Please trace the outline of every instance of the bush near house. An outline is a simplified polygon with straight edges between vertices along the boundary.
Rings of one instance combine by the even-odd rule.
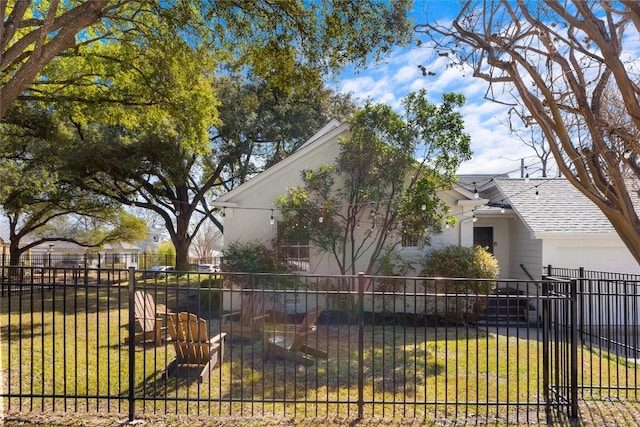
[[[223,271],[249,273],[286,273],[290,272],[286,265],[278,259],[276,251],[259,241],[252,241],[250,242],[233,242],[225,249],[223,263],[221,267]]]
[[[279,274],[290,273],[291,271],[278,255],[277,251],[260,241],[240,242],[236,242],[229,243],[229,246],[225,249],[223,261],[221,268],[223,272],[233,272],[239,274],[225,276],[228,283],[234,286],[245,288],[246,287],[251,288],[256,286],[255,277],[250,273],[266,273]],[[289,287],[287,284],[280,284],[282,288]]]
[[[420,262],[421,268],[420,275],[428,277],[491,279],[497,279],[499,272],[499,266],[496,258],[484,248],[478,245],[471,247],[447,246],[439,249],[435,249],[428,253]],[[425,291],[437,293],[456,294],[489,295],[495,288],[497,282],[490,280],[430,280],[424,282]],[[456,321],[467,320],[484,311],[486,303],[485,299],[471,298],[456,298],[454,302],[446,305],[446,316]]]
[[[221,277],[213,277],[200,281],[200,287],[201,289],[199,293],[200,307],[204,312],[208,314],[209,319],[212,314],[220,313],[222,309],[222,295],[220,290],[223,281]]]

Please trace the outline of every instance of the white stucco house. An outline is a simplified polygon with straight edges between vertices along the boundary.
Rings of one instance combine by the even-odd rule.
[[[587,269],[640,274],[640,268],[599,209],[564,179],[516,179],[503,175],[460,176],[459,185],[438,195],[451,207],[451,214],[457,218],[457,224],[434,237],[430,247],[409,246],[400,248],[402,255],[410,259],[417,258],[432,247],[451,245],[469,246],[476,244],[486,245],[499,261],[501,279],[541,279],[543,266],[550,265],[569,268],[583,267]],[[288,187],[302,184],[301,171],[333,163],[339,153],[338,137],[349,135],[348,124],[332,120],[293,154],[216,200],[214,205],[224,210],[224,243],[257,240],[270,243],[277,235],[279,213],[275,206],[276,197],[286,193]],[[328,254],[319,253],[311,247],[300,247],[298,265],[306,272],[313,274],[337,274],[339,270]]]

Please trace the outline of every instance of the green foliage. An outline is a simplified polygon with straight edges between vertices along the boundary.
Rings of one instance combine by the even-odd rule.
[[[286,273],[290,271],[279,259],[276,252],[271,248],[267,247],[264,243],[257,241],[249,242],[233,242],[225,247],[224,256],[222,266],[223,271],[239,272],[246,273]]]
[[[387,248],[376,261],[376,274],[383,276],[405,276],[412,271],[412,265],[394,248]]]
[[[202,311],[208,312],[209,317],[214,313],[219,313],[222,308],[222,292],[218,289],[222,288],[223,281],[222,277],[211,277],[200,281],[200,289],[198,293],[199,307]]]
[[[495,257],[484,248],[477,245],[472,247],[452,246],[431,250],[422,260],[420,275],[430,277],[482,279],[497,279],[499,272],[498,262]],[[470,297],[451,297],[443,307],[436,306],[436,312],[453,322],[459,322],[471,318],[486,309],[486,299],[476,297],[476,295],[489,295],[495,288],[496,282],[492,280],[464,280],[439,279],[424,281],[425,291],[436,293],[456,294],[460,295],[465,294]]]
[[[427,254],[421,262],[421,269],[420,274],[424,276],[435,277],[452,277],[491,279],[496,279],[499,273],[499,269],[497,259],[489,252],[484,248],[477,245],[472,247],[465,247],[452,245],[438,249],[434,249]]]
[[[431,235],[440,233],[447,218],[448,206],[437,195],[437,191],[449,188],[455,177],[455,171],[461,162],[470,158],[469,136],[463,132],[461,115],[455,110],[465,102],[461,95],[445,94],[440,105],[429,104],[425,91],[410,94],[404,99],[405,115],[401,116],[388,105],[367,103],[350,121],[351,136],[339,140],[340,152],[335,164],[301,172],[304,186],[290,187],[288,193],[277,198],[276,205],[282,213],[287,230],[302,230],[318,250],[332,254],[342,273],[354,274],[358,271],[373,272],[376,262],[386,248],[399,245],[403,231],[421,235],[427,244]]]
[[[149,251],[150,255],[161,256],[165,259],[173,259],[175,256],[175,249],[174,245],[170,242],[163,241],[155,248]]]

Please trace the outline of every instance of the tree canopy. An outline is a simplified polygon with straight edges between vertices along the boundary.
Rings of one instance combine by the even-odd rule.
[[[349,105],[349,99],[340,99],[323,88],[322,79],[345,64],[362,65],[385,54],[392,46],[407,42],[410,36],[407,14],[409,0],[361,2],[326,1],[310,2],[231,1],[159,2],[151,0],[51,1],[0,2],[3,19],[0,30],[2,109],[0,115],[3,132],[12,126],[34,126],[20,121],[20,109],[40,109],[53,123],[71,133],[72,144],[52,164],[65,169],[65,183],[119,203],[151,209],[161,216],[176,248],[177,268],[186,268],[188,247],[203,218],[208,216],[221,228],[220,222],[207,205],[207,199],[234,186],[258,168],[285,156],[327,116],[327,106]],[[75,16],[83,25],[70,25],[70,17]],[[252,83],[231,79],[240,75]],[[64,32],[65,43],[55,43]],[[262,163],[251,165],[259,155]]]
[[[21,255],[35,246],[51,241],[69,241],[85,247],[98,248],[106,243],[121,241],[137,241],[146,234],[146,225],[121,209],[120,205],[112,200],[90,192],[71,184],[61,165],[61,161],[71,146],[70,131],[53,120],[47,111],[35,108],[12,109],[17,116],[11,125],[3,124],[3,138],[0,147],[0,195],[4,215],[8,221],[10,240],[10,265],[17,265]]]
[[[580,191],[597,205],[609,220],[636,260],[640,263],[640,142],[640,92],[637,54],[637,38],[640,28],[640,5],[635,1],[624,0],[615,2],[574,0],[562,3],[550,0],[532,1],[518,0],[514,1],[466,1],[452,22],[430,22],[417,26],[417,30],[435,44],[439,57],[449,57],[452,66],[470,67],[473,76],[488,81],[487,98],[512,105],[527,125],[538,126],[546,139],[560,172]]]
[[[34,96],[40,87],[56,85],[59,90],[74,84],[103,83],[109,83],[109,76],[98,72],[81,75],[75,73],[52,76],[43,69],[56,58],[82,57],[86,48],[96,50],[98,45],[113,44],[120,46],[122,53],[152,44],[155,39],[173,34],[215,56],[222,65],[248,70],[282,88],[290,87],[292,81],[303,80],[306,72],[320,70],[324,73],[347,64],[364,65],[372,56],[375,60],[389,51],[392,46],[407,42],[411,34],[406,12],[412,3],[408,0],[360,2],[328,1],[299,2],[295,1],[273,3],[265,0],[166,2],[147,0],[38,1],[25,0],[17,2],[0,2],[0,100],[0,118],[2,118],[15,100],[22,96]],[[103,91],[102,98],[118,101],[123,94],[116,91]],[[115,55],[109,58],[114,65],[127,63]]]
[[[403,101],[404,117],[394,111],[389,105],[368,103],[350,121],[351,136],[340,140],[340,153],[334,164],[302,172],[303,186],[291,187],[286,194],[277,198],[276,204],[282,213],[288,237],[311,241],[315,249],[332,255],[343,274],[354,274],[361,270],[373,275],[379,258],[401,243],[403,233],[414,234],[427,241],[431,235],[439,233],[448,217],[447,205],[437,196],[437,191],[448,188],[455,179],[455,172],[462,161],[470,159],[469,136],[464,133],[463,119],[457,109],[464,104],[464,97],[456,94],[445,94],[440,105],[429,104],[425,90],[407,95]]]

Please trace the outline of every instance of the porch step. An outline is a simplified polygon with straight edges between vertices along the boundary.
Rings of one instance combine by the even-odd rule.
[[[496,294],[496,297],[489,297],[487,301],[487,306],[485,312],[479,315],[473,323],[479,326],[521,327],[527,327],[531,325],[528,318],[529,310],[528,299],[519,295],[512,295]]]

